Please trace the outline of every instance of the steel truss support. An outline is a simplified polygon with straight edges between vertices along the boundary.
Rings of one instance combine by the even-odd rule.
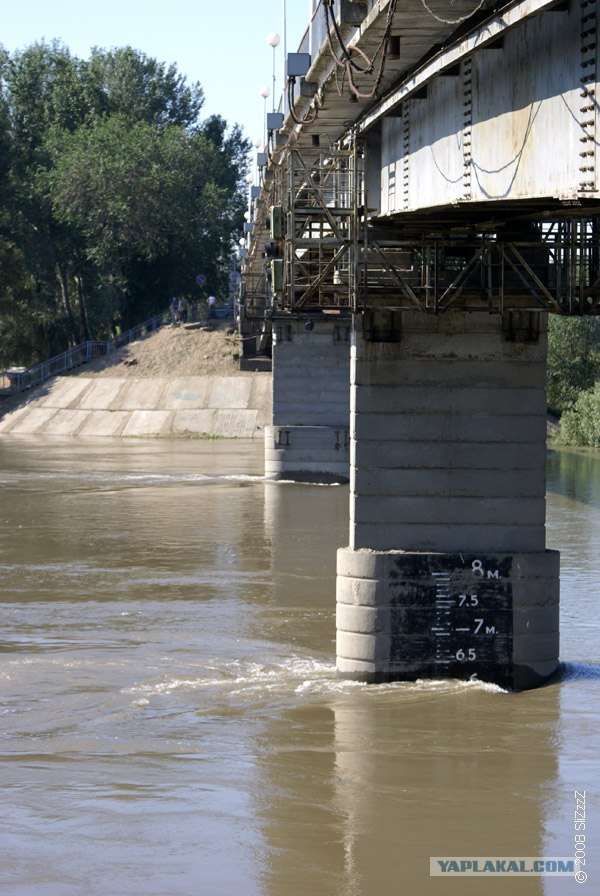
[[[243,283],[239,298],[245,309],[246,316],[250,318],[264,318],[265,314],[272,306],[271,288],[266,275],[266,269],[256,273],[247,273],[244,277]]]
[[[506,239],[500,226],[495,233],[473,234],[458,239],[451,234],[394,241],[389,239],[378,241],[370,232],[368,244],[362,246],[365,259],[362,269],[366,279],[362,286],[364,308],[382,306],[407,310],[416,306],[427,312],[439,313],[447,309],[478,310],[500,313],[512,309],[550,312],[575,315],[600,314],[600,223],[596,218],[527,223],[527,239]]]
[[[344,147],[326,150],[291,149],[284,161],[277,201],[282,205],[284,227],[273,250],[283,264],[282,282],[272,289],[273,310],[303,314],[341,309],[359,312],[375,307],[404,310],[417,308],[429,313],[440,313],[448,309],[502,313],[512,309],[550,312],[571,315],[600,314],[600,218],[590,216],[501,221],[484,228],[472,223],[472,207],[468,209],[471,222],[438,228],[430,219],[421,233],[410,215],[367,219],[363,151],[353,142]],[[270,294],[269,285],[256,286],[256,305],[260,291]]]
[[[286,221],[284,247],[285,267],[284,286],[277,302],[280,309],[293,312],[354,307],[360,278],[358,271],[364,241],[362,200],[363,192],[363,170],[362,157],[353,144],[350,148],[319,151],[315,155],[293,149],[287,157],[287,187],[284,199],[284,212]]]

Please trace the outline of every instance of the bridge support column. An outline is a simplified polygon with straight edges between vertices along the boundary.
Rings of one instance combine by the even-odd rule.
[[[391,329],[389,311],[384,314],[385,325],[378,325],[377,314],[358,320],[352,337],[351,391],[350,545],[338,552],[337,597],[337,669],[342,676],[371,681],[433,677],[477,678],[517,689],[534,687],[558,669],[559,556],[545,549],[546,315],[523,312],[495,315],[449,311],[434,317],[417,312],[395,313]]]
[[[273,425],[265,427],[265,474],[268,479],[320,482],[347,482],[349,478],[349,369],[351,322],[349,318],[291,319],[287,317],[273,319],[272,379],[273,385]]]

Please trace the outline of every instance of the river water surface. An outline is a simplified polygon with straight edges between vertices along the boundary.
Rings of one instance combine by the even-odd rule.
[[[338,681],[335,676],[335,550],[348,542],[348,488],[264,482],[262,445],[253,442],[20,440],[0,439],[0,800],[0,895],[7,896],[369,896],[476,893],[557,894],[600,892],[600,576],[600,457],[563,452],[548,454],[548,546],[562,550],[561,612],[563,676],[550,686],[516,695],[479,683],[435,682],[370,686]],[[573,857],[575,790],[586,792],[586,884],[569,877],[430,878],[429,856]]]

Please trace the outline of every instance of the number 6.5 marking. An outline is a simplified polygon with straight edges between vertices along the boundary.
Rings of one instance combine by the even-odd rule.
[[[469,648],[467,653],[461,648],[456,652],[455,656],[457,660],[462,661],[466,660],[470,662],[474,661],[476,658],[476,652],[474,648]]]

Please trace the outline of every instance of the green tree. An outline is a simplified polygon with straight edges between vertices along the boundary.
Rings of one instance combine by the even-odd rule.
[[[83,85],[91,117],[97,118],[120,114],[138,122],[145,122],[160,129],[173,125],[194,128],[198,126],[200,113],[204,100],[203,90],[199,84],[188,85],[185,78],[178,74],[174,64],[168,67],[130,47],[125,47],[108,51],[97,48],[93,49],[90,60],[83,64]]]
[[[548,344],[547,398],[549,410],[559,416],[575,403],[579,394],[588,389],[600,378],[600,319],[593,317],[565,317],[549,315]]]
[[[19,248],[19,255],[26,271],[36,284],[36,295],[44,297],[44,305],[53,316],[56,332],[62,333],[66,341],[62,348],[88,337],[85,310],[78,300],[73,265],[75,236],[53,217],[51,205],[47,196],[37,188],[39,172],[47,169],[51,163],[47,139],[52,130],[75,131],[86,118],[88,113],[81,81],[82,66],[59,41],[38,43],[23,51],[5,59],[3,67],[4,97],[8,116],[10,141],[9,152],[8,188],[5,203],[10,220],[10,237]],[[32,345],[32,355],[39,353]],[[23,333],[28,330],[22,321]]]
[[[55,218],[84,238],[84,256],[103,284],[105,317],[101,324],[128,326],[151,309],[146,307],[136,286],[145,265],[153,265],[154,275],[161,266],[168,271],[167,281],[177,280],[181,291],[181,282],[192,285],[194,271],[203,270],[214,284],[219,283],[232,230],[239,225],[243,215],[241,194],[237,187],[239,140],[223,141],[223,122],[217,130],[220,140],[208,139],[203,131],[189,135],[183,128],[173,126],[160,130],[145,122],[134,122],[119,114],[78,129],[74,134],[55,132],[52,148],[53,165],[50,171],[40,173],[39,191],[51,198]]]
[[[14,357],[36,359],[46,339],[47,354],[91,336],[107,336],[118,322],[122,325],[136,324],[147,311],[163,308],[170,293],[189,291],[196,273],[205,272],[214,291],[224,288],[232,234],[241,228],[244,206],[243,189],[249,146],[236,126],[228,133],[226,122],[218,117],[200,121],[203,93],[199,84],[188,86],[173,66],[167,67],[129,47],[110,51],[94,50],[88,62],[73,58],[63,44],[41,42],[13,56],[0,52],[0,235],[5,243],[0,272],[5,274],[0,299],[1,329]],[[23,315],[36,321],[30,328]]]
[[[88,111],[81,79],[82,64],[71,56],[67,48],[58,41],[49,43],[41,42],[5,58],[3,68],[5,98],[9,112],[13,147],[12,162],[16,174],[24,174],[31,165],[45,164],[45,141],[49,127],[56,126],[73,131],[85,120]]]
[[[580,393],[573,405],[562,415],[560,432],[556,440],[557,444],[575,446],[585,446],[595,448],[600,448],[600,380],[592,388]]]

